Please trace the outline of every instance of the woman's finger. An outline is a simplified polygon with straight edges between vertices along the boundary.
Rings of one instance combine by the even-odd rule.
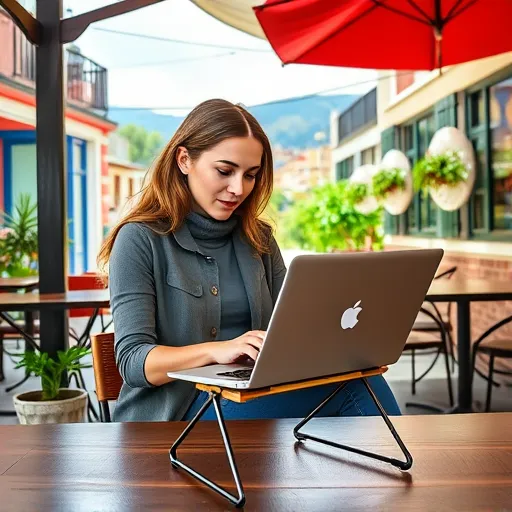
[[[259,354],[259,351],[255,349],[252,345],[251,345],[248,344],[244,346],[243,349],[244,354],[251,358],[251,359],[255,361],[257,358]]]

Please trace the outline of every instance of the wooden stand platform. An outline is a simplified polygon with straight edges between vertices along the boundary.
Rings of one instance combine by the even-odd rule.
[[[383,367],[372,370],[354,372],[290,383],[272,386],[265,388],[247,390],[227,388],[221,388],[217,386],[201,384],[196,384],[196,388],[201,391],[212,393],[217,393],[223,398],[238,403],[244,403],[250,400],[276,394],[329,384],[347,382],[351,380],[380,375],[387,371],[388,367]]]
[[[294,428],[293,433],[298,442],[312,440],[333,447],[392,464],[402,470],[408,470],[412,466],[413,460],[379,401],[368,383],[367,378],[385,373],[388,367],[382,367],[374,369],[272,386],[266,388],[247,390],[240,390],[201,384],[196,384],[196,388],[209,393],[209,397],[172,446],[169,452],[171,463],[175,468],[180,468],[226,498],[237,507],[242,507],[245,503],[245,495],[234,457],[220,403],[221,398],[238,403],[244,403],[253,399],[307,388],[337,383],[341,384],[334,391]],[[299,431],[312,418],[350,381],[360,378],[405,457],[405,461],[399,460],[340,444],[305,433]],[[220,430],[237,490],[238,496],[233,495],[179,460],[177,454],[177,449],[212,403],[215,409]]]

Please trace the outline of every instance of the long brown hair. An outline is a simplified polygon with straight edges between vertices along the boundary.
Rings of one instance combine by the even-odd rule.
[[[158,234],[167,235],[180,227],[192,207],[192,198],[185,177],[179,169],[176,158],[179,146],[185,147],[192,161],[197,160],[201,154],[228,138],[252,136],[262,144],[263,150],[261,169],[257,174],[254,189],[237,210],[241,218],[241,228],[250,244],[260,253],[269,252],[269,233],[270,225],[258,218],[263,212],[271,196],[273,183],[273,163],[270,142],[257,120],[245,108],[220,99],[213,99],[204,102],[195,107],[184,120],[154,163],[147,176],[149,182],[143,186],[136,203],[131,209],[110,232],[103,243],[97,259],[99,270],[105,273],[113,246],[120,229],[126,224],[132,222],[145,223]]]

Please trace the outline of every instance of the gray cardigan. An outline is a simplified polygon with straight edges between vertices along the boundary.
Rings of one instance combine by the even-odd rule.
[[[115,241],[109,263],[109,285],[115,334],[115,348],[117,364],[124,381],[114,414],[115,421],[165,421],[182,419],[196,395],[194,384],[181,381],[174,381],[159,387],[151,385],[145,377],[144,364],[148,353],[155,345],[182,346],[214,340],[215,329],[219,330],[221,314],[219,295],[212,293],[213,286],[219,288],[218,268],[201,252],[185,222],[176,232],[167,236],[158,235],[145,224],[131,223],[122,227]],[[285,276],[286,269],[275,239],[271,239],[271,253],[260,257],[244,238],[237,227],[233,233],[233,244],[249,301],[252,329],[266,329]]]

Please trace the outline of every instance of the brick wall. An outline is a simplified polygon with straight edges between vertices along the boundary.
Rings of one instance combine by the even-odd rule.
[[[507,280],[512,281],[512,260],[494,258],[472,254],[456,254],[445,252],[440,268],[441,270],[456,266],[457,271],[452,278],[458,278],[462,277],[495,280]],[[512,314],[512,301],[500,301],[496,302],[472,302],[471,307],[471,340],[475,340],[494,324]],[[512,338],[512,322],[495,331],[489,339],[499,339]],[[512,371],[512,360],[495,359],[495,369],[501,370]],[[477,367],[487,375],[488,369],[488,357],[482,355],[478,357]],[[456,307],[452,306],[451,320],[454,327],[454,339],[456,342]],[[495,380],[502,382],[512,382],[512,377],[496,375]],[[401,246],[391,247],[387,246],[386,249],[405,249]]]

